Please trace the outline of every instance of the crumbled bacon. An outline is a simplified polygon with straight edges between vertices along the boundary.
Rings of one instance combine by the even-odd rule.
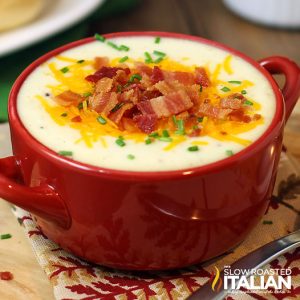
[[[198,113],[202,114],[201,115],[210,117],[216,119],[220,119],[222,120],[226,118],[232,111],[233,110],[229,109],[220,108],[209,103],[201,103],[198,109]]]
[[[233,94],[227,97],[221,99],[220,104],[222,108],[226,108],[235,110],[240,109],[242,108],[243,104],[244,103],[246,99],[245,98],[242,94],[236,93]]]
[[[94,65],[93,63],[95,69],[98,70],[103,67],[106,66],[108,66],[109,62],[109,58],[107,57],[95,57],[94,61]]]
[[[154,83],[160,82],[160,81],[164,80],[164,76],[162,71],[159,67],[155,66],[154,67],[152,73],[150,77],[151,81]]]
[[[97,82],[101,79],[105,77],[109,78],[113,78],[117,73],[117,71],[122,70],[127,74],[131,73],[130,72],[129,68],[124,69],[116,67],[106,67],[104,66],[93,74],[92,75],[88,75],[85,79],[88,81],[96,83]]]
[[[195,83],[199,84],[203,87],[207,87],[210,86],[210,81],[205,69],[202,67],[197,67],[195,70]]]
[[[163,75],[165,80],[169,82],[172,81],[176,80],[180,83],[184,84],[185,85],[191,85],[195,83],[195,77],[193,73],[177,71],[171,72],[173,71],[163,71]]]
[[[154,131],[157,121],[157,116],[153,114],[149,114],[145,115],[139,115],[135,116],[133,120],[135,121],[139,129],[144,132],[148,134]]]
[[[68,106],[72,105],[76,106],[85,99],[80,95],[69,90],[68,90],[54,97],[54,100],[60,105],[64,106]]]
[[[79,115],[74,117],[70,120],[73,122],[77,122],[77,123],[82,121],[81,117]]]
[[[114,112],[111,112],[109,116],[109,117],[114,123],[119,124],[123,116],[126,111],[131,109],[135,105],[132,103],[124,103],[121,107]]]
[[[8,281],[13,280],[14,277],[12,273],[8,271],[2,271],[4,272],[0,272],[0,280],[3,280]]]

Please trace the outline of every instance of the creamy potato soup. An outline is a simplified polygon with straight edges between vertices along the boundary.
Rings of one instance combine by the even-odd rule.
[[[36,139],[60,155],[85,163],[100,167],[120,170],[141,171],[158,171],[183,169],[205,165],[232,156],[251,144],[263,134],[271,123],[275,110],[275,97],[268,81],[253,66],[239,58],[223,50],[193,41],[162,37],[121,37],[108,39],[96,34],[94,41],[64,52],[44,63],[30,74],[21,88],[18,97],[18,111],[23,124]]]

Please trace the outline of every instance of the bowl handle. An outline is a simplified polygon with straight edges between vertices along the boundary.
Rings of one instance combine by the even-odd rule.
[[[300,95],[300,69],[296,63],[292,61],[287,58],[279,56],[268,57],[263,59],[259,61],[260,65],[266,69],[266,70],[272,74],[283,74],[285,77],[285,83],[282,92],[286,105],[286,109],[285,120],[287,121]]]
[[[62,227],[66,228],[70,227],[71,219],[67,209],[57,193],[48,185],[37,187],[28,187],[18,182],[21,182],[21,173],[16,158],[12,155],[11,157],[1,158],[0,161],[0,197],[48,221],[53,222]]]

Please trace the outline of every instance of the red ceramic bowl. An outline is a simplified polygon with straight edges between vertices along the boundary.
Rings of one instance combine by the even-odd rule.
[[[232,157],[200,167],[177,171],[145,172],[118,171],[96,167],[70,160],[60,156],[37,141],[24,127],[18,115],[16,100],[19,90],[27,76],[43,62],[65,50],[93,41],[93,38],[84,39],[59,48],[43,56],[31,64],[17,79],[12,89],[9,100],[9,116],[14,156],[0,160],[0,196],[32,213],[45,234],[64,248],[81,257],[97,264],[124,269],[147,270],[177,268],[201,262],[219,255],[239,244],[255,226],[266,211],[273,188],[282,144],[283,127],[299,96],[300,88],[300,68],[285,57],[271,57],[257,62],[238,52],[220,44],[197,37],[180,34],[157,32],[108,33],[107,38],[121,36],[158,36],[192,40],[226,50],[250,63],[271,83],[276,99],[276,111],[272,123],[261,137],[247,148]],[[286,82],[282,92],[278,87],[270,74],[279,73],[285,76]]]

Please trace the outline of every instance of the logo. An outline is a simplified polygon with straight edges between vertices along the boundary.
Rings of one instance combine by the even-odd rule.
[[[291,268],[281,269],[233,269],[229,266],[225,266],[222,274],[219,269],[215,265],[215,272],[213,272],[211,278],[210,277],[212,291],[219,292],[223,284],[225,290],[230,290],[232,294],[245,293],[245,292],[241,290],[245,290],[257,293],[271,293],[275,294],[282,293],[287,290],[291,289]]]

